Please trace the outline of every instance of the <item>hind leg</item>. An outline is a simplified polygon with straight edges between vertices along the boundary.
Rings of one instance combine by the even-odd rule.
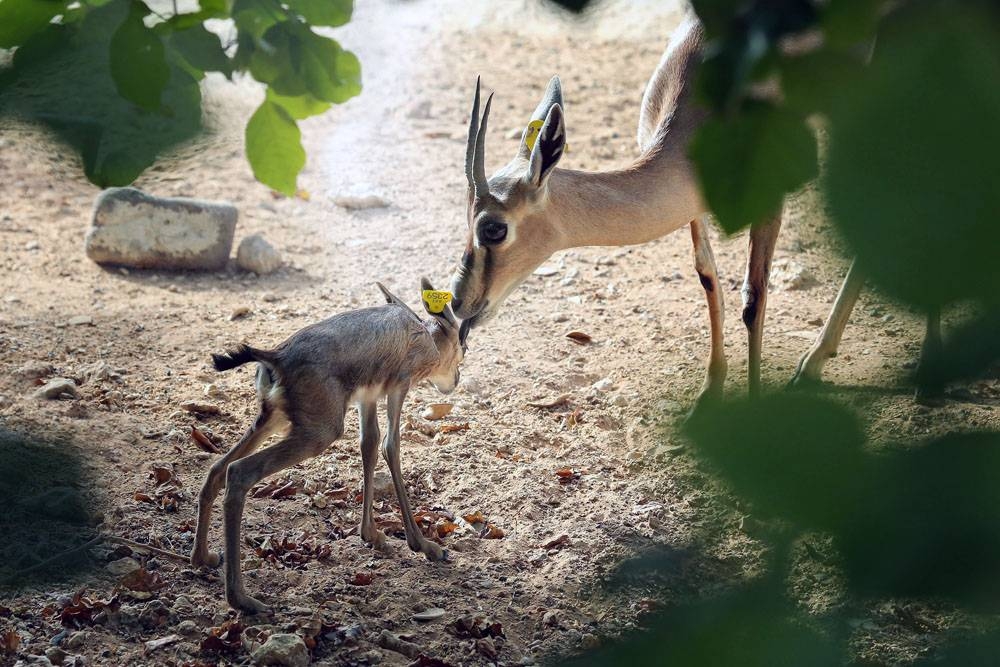
[[[379,441],[380,437],[377,410],[377,403],[373,402],[362,404],[359,408],[359,414],[361,426],[361,448],[363,467],[363,490],[362,515],[360,533],[363,541],[368,543],[377,549],[385,545],[385,535],[377,529],[374,523],[372,514],[374,469],[377,463]]]
[[[215,567],[220,563],[219,555],[208,550],[207,537],[213,504],[220,491],[225,485],[226,472],[230,464],[254,452],[267,437],[275,430],[280,419],[274,414],[274,410],[265,403],[259,416],[237,444],[212,465],[199,494],[198,509],[198,517],[194,545],[190,558],[191,566],[200,567],[204,566]]]
[[[723,295],[719,285],[716,264],[708,235],[707,225],[702,219],[691,221],[690,226],[694,253],[695,267],[706,295],[709,312],[711,339],[710,353],[705,382],[698,399],[698,404],[721,399],[727,372],[727,362],[724,349],[724,308]]]
[[[761,360],[763,333],[771,263],[781,222],[780,212],[772,221],[751,228],[747,269],[742,291],[743,301],[742,318],[748,332],[748,390],[751,397],[759,396],[761,389]]]

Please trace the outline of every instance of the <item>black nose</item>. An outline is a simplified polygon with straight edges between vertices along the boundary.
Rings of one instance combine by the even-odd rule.
[[[453,312],[454,311],[459,311],[463,302],[462,299],[453,298],[452,303]]]

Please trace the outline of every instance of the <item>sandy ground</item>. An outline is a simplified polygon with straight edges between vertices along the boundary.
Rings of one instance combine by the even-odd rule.
[[[95,569],[43,580],[2,598],[0,624],[20,633],[20,655],[40,655],[57,636],[68,653],[85,656],[92,664],[197,664],[218,659],[240,663],[268,633],[287,629],[317,636],[313,657],[324,664],[409,663],[412,659],[377,645],[383,629],[414,642],[422,653],[455,664],[524,663],[593,645],[636,622],[664,595],[681,598],[718,590],[759,570],[761,545],[740,529],[738,510],[696,471],[672,425],[688,409],[702,381],[708,319],[685,231],[641,247],[573,250],[552,258],[550,275],[531,277],[488,328],[475,332],[451,416],[435,424],[420,419],[422,404],[441,400],[429,386],[411,392],[402,463],[415,506],[458,515],[481,512],[504,536],[489,540],[461,530],[442,538],[455,557],[451,564],[430,564],[394,538],[389,555],[368,550],[356,534],[360,461],[353,413],[347,435],[324,455],[277,476],[297,489],[289,498],[250,500],[245,518],[247,584],[276,608],[272,617],[253,618],[232,652],[215,659],[199,650],[206,633],[237,616],[226,607],[218,575],[110,545],[95,547]],[[667,2],[610,5],[591,24],[557,17],[530,3],[359,2],[355,22],[335,34],[364,64],[365,91],[358,99],[302,124],[309,162],[299,182],[309,199],[278,198],[253,180],[241,151],[241,129],[261,95],[251,82],[207,82],[210,136],[161,161],[135,184],[151,193],[230,200],[241,209],[236,239],[259,231],[281,249],[287,266],[261,279],[234,269],[202,275],[118,271],[94,266],[82,252],[94,195],[71,154],[28,128],[4,128],[0,148],[0,429],[34,442],[45,461],[64,456],[66,466],[52,473],[7,452],[27,467],[12,503],[35,502],[55,487],[83,498],[91,524],[100,515],[105,532],[186,554],[190,548],[197,490],[214,456],[199,450],[188,436],[194,423],[226,448],[240,436],[254,412],[251,371],[214,374],[208,355],[242,339],[266,346],[331,313],[379,302],[376,279],[417,305],[419,276],[445,284],[464,244],[464,148],[468,108],[476,74],[496,93],[486,159],[495,169],[512,155],[523,124],[552,73],[563,76],[570,147],[565,166],[602,170],[626,164],[636,153],[634,136],[640,93],[681,13]],[[913,405],[902,388],[884,385],[884,377],[905,373],[919,348],[920,324],[913,316],[866,292],[827,376],[853,401],[870,407],[872,432],[923,436],[941,422],[996,425],[996,383],[979,385],[935,412]],[[777,253],[779,272],[791,262],[816,278],[806,289],[791,289],[779,279],[772,290],[766,336],[765,380],[774,387],[785,382],[825,316],[844,271],[811,192],[790,201]],[[949,624],[918,632],[881,620],[880,601],[859,605],[857,648],[872,664],[910,660],[929,651]],[[694,546],[698,552],[689,569],[667,587],[641,581],[611,593],[602,586],[622,559],[644,548]],[[745,238],[715,244],[730,314],[727,329],[731,392],[745,384],[745,335],[737,313]],[[34,361],[53,365],[53,374],[82,380],[79,401],[32,400],[34,385],[15,371]],[[78,531],[29,539],[4,576],[94,534],[82,524]],[[104,565],[132,555],[165,584],[153,593],[131,592]],[[75,616],[64,630],[59,612],[80,589],[93,600],[118,599],[95,623]],[[350,212],[332,205],[334,194],[375,191],[392,202],[389,208]],[[135,494],[156,495],[153,467],[169,468],[176,501],[167,511]],[[198,419],[178,407],[189,399],[213,402],[222,414]],[[386,530],[394,530],[395,501],[384,494],[377,503]],[[410,616],[431,606],[445,609],[444,618],[421,625]],[[595,342],[581,347],[564,336],[570,329],[588,333]],[[528,406],[566,395],[566,402],[551,409]],[[176,640],[152,649],[145,642],[173,635]],[[211,541],[220,543],[221,521],[217,512]],[[502,625],[503,637],[484,632],[494,621]],[[468,616],[488,619],[469,631]]]

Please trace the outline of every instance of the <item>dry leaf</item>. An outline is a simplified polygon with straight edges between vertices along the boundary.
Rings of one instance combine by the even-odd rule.
[[[134,500],[138,502],[152,503],[155,504],[155,500],[150,495],[140,491],[136,491],[134,495]]]
[[[526,406],[544,409],[554,408],[568,403],[571,396],[570,394],[564,394],[556,398],[548,401],[532,402],[528,402]]]
[[[580,345],[585,345],[591,343],[593,340],[591,336],[583,332],[577,331],[571,331],[564,335],[574,342]]]
[[[201,450],[217,454],[222,452],[203,432],[196,427],[192,425],[191,429],[191,437]]]
[[[442,424],[439,429],[440,433],[444,434],[468,430],[470,428],[470,424],[467,421],[462,423],[450,424]]]
[[[279,499],[292,497],[298,493],[298,487],[293,482],[289,482],[284,485],[274,490],[269,496],[273,499]]]
[[[428,420],[438,420],[444,418],[452,412],[454,405],[450,403],[434,403],[428,405],[421,413],[421,417]]]
[[[448,520],[444,520],[444,521],[436,526],[436,529],[439,537],[443,538],[449,534],[453,532],[458,528],[458,524]]]
[[[581,473],[570,468],[563,468],[556,471],[555,474],[559,479],[560,483],[566,484],[577,480],[581,477]]]
[[[467,522],[471,524],[481,523],[486,523],[486,519],[481,511],[476,511],[476,512],[469,514],[462,515],[462,518]]]
[[[373,575],[369,572],[358,572],[354,574],[353,578],[348,579],[348,584],[356,586],[369,586],[373,581]]]
[[[562,534],[556,538],[542,545],[542,548],[548,550],[565,546],[569,546],[570,542],[568,534]]]
[[[504,537],[504,531],[493,524],[487,524],[479,536],[483,539],[500,539]]]
[[[221,626],[210,628],[209,634],[201,643],[200,649],[204,653],[232,653],[238,651],[242,648],[241,636],[245,627],[239,621],[233,620],[224,621]]]
[[[119,584],[125,588],[133,591],[146,592],[154,592],[163,588],[166,584],[158,572],[150,572],[144,568],[140,568],[127,574],[120,580]]]
[[[0,646],[4,655],[11,655],[17,653],[20,643],[20,637],[16,630],[11,629],[11,630],[6,631],[0,639]]]
[[[154,480],[157,485],[161,485],[173,480],[173,471],[169,468],[162,466],[153,466],[150,473],[150,478]]]

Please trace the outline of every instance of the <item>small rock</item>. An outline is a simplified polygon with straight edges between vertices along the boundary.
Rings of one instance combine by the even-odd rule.
[[[810,319],[807,323],[812,326],[821,326],[824,324],[824,320],[821,318],[812,318],[814,319]]]
[[[492,639],[488,637],[476,639],[475,645],[477,651],[491,661],[495,661],[498,655],[498,652]]]
[[[252,653],[253,664],[261,666],[296,667],[307,667],[310,663],[309,651],[301,637],[295,634],[279,633],[270,636],[265,643]]]
[[[28,251],[34,251],[40,249],[40,245],[37,240],[33,240],[25,243],[24,248]]]
[[[581,645],[584,650],[596,650],[600,645],[600,640],[594,634],[588,633],[584,633],[581,637]]]
[[[141,568],[141,565],[134,558],[128,557],[124,557],[119,559],[112,561],[107,564],[106,568],[111,574],[119,577],[128,574]]]
[[[33,397],[37,399],[57,399],[65,397],[73,398],[77,398],[79,395],[76,384],[72,379],[64,378],[53,378],[33,393]]]
[[[193,621],[189,619],[182,621],[178,624],[177,629],[179,633],[190,636],[195,635],[200,633],[199,626]]]
[[[52,646],[45,650],[45,655],[53,665],[61,666],[69,654],[58,646]]]
[[[147,652],[151,652],[163,647],[177,642],[181,640],[180,636],[176,634],[172,634],[161,638],[149,640],[145,642],[145,647]]]
[[[428,420],[438,420],[442,419],[451,413],[454,407],[454,405],[450,403],[434,403],[428,405],[421,413],[421,417]]]
[[[412,618],[417,621],[426,622],[436,620],[444,616],[446,612],[444,609],[437,607],[431,607],[420,612],[413,614]]]
[[[259,234],[255,234],[242,239],[237,252],[236,265],[242,269],[261,275],[265,275],[275,272],[282,264],[281,255],[272,245]]]
[[[774,262],[771,274],[771,281],[776,285],[788,291],[801,290],[807,290],[819,284],[814,275],[806,268],[794,260],[783,258]]]
[[[70,318],[66,323],[71,326],[90,325],[94,324],[93,323],[93,318],[88,315],[78,315]]]
[[[373,483],[374,497],[379,498],[391,497],[394,492],[394,489],[391,477],[388,472],[378,471],[374,474]]]
[[[98,263],[140,268],[182,270],[217,270],[225,267],[230,255],[238,213],[236,208],[229,203],[203,201],[185,198],[161,198],[152,196],[134,188],[108,188],[97,197],[91,226],[86,236],[85,249],[88,257]]]
[[[73,633],[64,641],[64,646],[69,649],[78,649],[86,645],[90,639],[91,633],[85,630],[81,630]]]
[[[29,361],[24,364],[14,371],[15,376],[23,380],[31,381],[49,376],[53,373],[55,369],[50,363],[38,361]]]
[[[534,270],[533,275],[544,277],[547,277],[555,275],[559,273],[560,269],[557,267],[549,265],[543,265]]]
[[[569,320],[569,316],[564,312],[555,312],[550,315],[550,319],[555,323],[560,323],[565,322]]]
[[[233,321],[244,318],[251,314],[252,311],[250,307],[245,305],[241,305],[234,308],[229,317],[229,321]]]
[[[381,196],[372,192],[359,192],[357,193],[346,193],[334,196],[332,201],[338,206],[350,210],[362,210],[378,208],[385,208],[391,205],[389,201]]]
[[[88,384],[95,384],[105,380],[109,380],[117,382],[121,382],[121,373],[105,361],[99,361],[79,367],[77,374],[83,378],[84,382]]]
[[[599,392],[605,392],[611,389],[614,385],[613,381],[609,378],[604,378],[599,380],[592,385],[593,389]]]
[[[544,613],[542,620],[543,625],[550,626],[559,626],[560,620],[558,610],[549,610]]]

